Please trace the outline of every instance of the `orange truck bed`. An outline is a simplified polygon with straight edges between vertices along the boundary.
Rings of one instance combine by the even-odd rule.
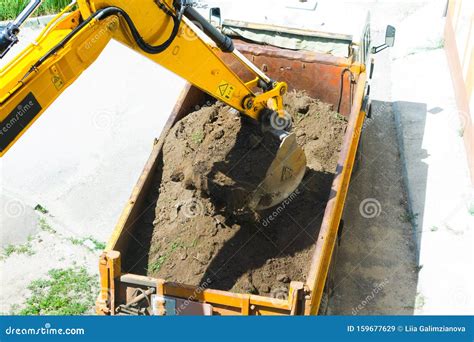
[[[321,312],[322,300],[337,238],[355,157],[368,102],[367,91],[367,77],[364,65],[354,62],[352,57],[341,58],[315,52],[301,51],[294,51],[248,43],[236,40],[236,48],[271,77],[288,83],[290,89],[305,90],[310,96],[332,104],[336,109],[341,95],[340,113],[348,117],[348,125],[339,156],[337,168],[332,184],[317,242],[314,246],[308,274],[305,282],[291,282],[287,296],[279,299],[257,295],[235,293],[171,282],[164,279],[156,279],[141,275],[127,273],[122,268],[122,261],[127,259],[127,246],[133,233],[139,228],[136,223],[144,213],[147,195],[151,190],[154,176],[161,166],[163,142],[170,128],[179,120],[194,110],[195,106],[204,103],[208,97],[204,92],[190,85],[185,86],[166,124],[149,157],[115,228],[104,252],[99,261],[101,284],[101,291],[96,304],[96,313],[104,315],[129,314],[145,314],[133,309],[133,304],[140,300],[147,300],[151,311],[157,314],[177,314],[169,306],[186,306],[188,314],[243,315],[314,315]],[[236,70],[240,77],[247,78],[246,70]]]

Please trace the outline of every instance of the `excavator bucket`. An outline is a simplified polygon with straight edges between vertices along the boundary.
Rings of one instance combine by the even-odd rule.
[[[296,190],[304,176],[306,168],[306,158],[303,149],[297,144],[295,133],[288,133],[284,131],[275,132],[279,137],[281,141],[280,146],[273,161],[267,171],[264,180],[258,186],[251,196],[249,203],[249,208],[255,210],[263,210],[275,206],[287,198],[292,193]]]

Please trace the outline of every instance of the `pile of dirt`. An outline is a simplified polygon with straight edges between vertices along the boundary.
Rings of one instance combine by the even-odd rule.
[[[249,195],[262,180],[279,144],[278,140],[270,134],[263,134],[254,122],[221,103],[202,108],[186,116],[170,130],[163,147],[163,166],[154,216],[152,236],[149,245],[147,275],[191,285],[210,284],[210,288],[273,296],[286,292],[290,280],[304,281],[308,270],[311,255],[319,230],[347,123],[345,118],[332,110],[331,106],[309,97],[303,92],[291,92],[285,96],[285,109],[291,116],[298,143],[303,147],[307,158],[307,168],[305,176],[299,188],[278,206],[259,212],[253,212],[246,209],[245,204]]]

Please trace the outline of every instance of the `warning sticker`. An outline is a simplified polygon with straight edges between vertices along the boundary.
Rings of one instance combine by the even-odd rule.
[[[218,86],[217,92],[220,96],[221,97],[227,99],[231,99],[232,95],[234,91],[234,86],[225,81],[221,81]]]

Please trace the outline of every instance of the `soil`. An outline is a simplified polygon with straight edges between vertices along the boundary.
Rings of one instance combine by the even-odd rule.
[[[279,140],[269,133],[263,133],[257,124],[219,102],[191,113],[175,124],[167,136],[163,148],[163,161],[154,216],[152,232],[149,236],[146,275],[191,285],[205,285],[215,289],[272,296],[278,296],[287,292],[290,281],[304,281],[306,276],[331,186],[343,137],[347,126],[346,118],[332,110],[332,106],[311,98],[303,92],[291,92],[285,96],[285,109],[291,116],[298,143],[303,147],[307,158],[307,169],[303,180],[298,189],[279,205],[259,212],[248,210],[245,205],[249,195],[262,180],[279,144]]]

